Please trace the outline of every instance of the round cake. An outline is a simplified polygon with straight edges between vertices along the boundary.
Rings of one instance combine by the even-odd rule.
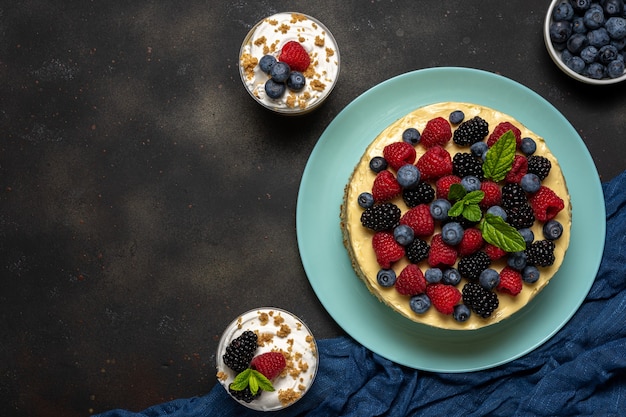
[[[550,281],[562,263],[569,244],[571,223],[571,205],[566,183],[558,162],[543,138],[532,132],[513,117],[488,107],[469,103],[443,102],[418,108],[393,123],[380,133],[366,149],[346,185],[340,216],[343,239],[354,269],[372,294],[397,312],[413,321],[440,328],[458,330],[478,329],[499,322],[525,307]]]

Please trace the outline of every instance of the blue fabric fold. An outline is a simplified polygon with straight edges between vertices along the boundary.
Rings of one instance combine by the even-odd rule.
[[[400,366],[368,350],[348,337],[319,340],[320,367],[315,383],[305,397],[289,408],[269,414],[278,417],[315,416],[386,416],[393,417],[416,416],[620,416],[626,413],[626,279],[626,172],[602,185],[606,203],[607,243],[595,282],[581,307],[567,324],[553,337],[537,349],[518,359],[496,368],[470,373],[435,373],[421,371]],[[230,416],[253,417],[269,415],[247,409],[231,399],[221,386],[217,384],[207,395],[160,404],[140,412],[113,410],[97,415],[101,417],[177,417]]]

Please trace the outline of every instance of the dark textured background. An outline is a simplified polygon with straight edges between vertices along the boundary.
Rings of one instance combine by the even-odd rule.
[[[340,110],[367,89],[391,77],[424,67],[465,66],[495,72],[524,84],[548,100],[570,120],[589,148],[604,182],[624,170],[626,87],[593,87],[570,80],[552,64],[543,44],[542,25],[548,1],[508,1],[277,1],[0,1],[0,392],[0,410],[7,416],[83,416],[113,408],[141,409],[162,401],[204,394],[215,384],[214,369],[215,351],[220,331],[241,311],[265,305],[279,306],[300,315],[320,339],[343,334],[314,295],[300,262],[295,231],[295,208],[300,179],[309,155],[320,135]],[[300,119],[271,116],[250,99],[238,77],[237,58],[241,41],[255,21],[279,11],[298,11],[317,17],[333,32],[341,48],[342,72],[337,87],[324,107]]]

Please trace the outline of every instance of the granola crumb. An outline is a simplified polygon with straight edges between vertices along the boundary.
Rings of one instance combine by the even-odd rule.
[[[300,398],[302,394],[298,392],[291,388],[283,390],[279,390],[278,395],[278,397],[281,403],[282,404],[286,406],[294,402]]]
[[[221,381],[226,381],[228,377],[228,376],[225,372],[221,371],[219,371],[216,376],[217,376],[217,379]]]
[[[291,329],[288,325],[284,324],[283,323],[280,327],[280,328],[276,333],[277,336],[282,338],[286,337],[291,333]]]
[[[322,92],[326,87],[326,85],[320,81],[318,80],[313,80],[310,84],[313,90]]]
[[[314,43],[316,46],[323,47],[325,43],[325,39],[321,37],[319,35],[315,37],[315,39]]]

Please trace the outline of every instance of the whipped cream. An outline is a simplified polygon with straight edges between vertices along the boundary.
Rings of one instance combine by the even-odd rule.
[[[314,337],[308,328],[299,318],[284,310],[277,308],[259,308],[245,313],[232,322],[225,330],[220,341],[217,352],[217,379],[223,385],[228,393],[228,385],[234,381],[236,373],[224,364],[223,356],[230,342],[247,330],[255,332],[258,337],[258,346],[255,356],[270,351],[279,351],[286,357],[287,366],[283,372],[271,382],[276,391],[270,392],[262,392],[260,396],[249,403],[236,400],[247,407],[261,411],[272,411],[284,408],[299,400],[310,388],[316,376],[318,365],[318,358],[317,347]]]
[[[279,13],[264,19],[253,27],[243,42],[239,58],[241,78],[250,94],[265,107],[283,113],[299,113],[312,110],[326,98],[335,85],[339,72],[339,51],[335,40],[331,33],[321,23],[315,19],[300,13]],[[283,45],[290,41],[298,41],[308,53],[311,58],[311,64],[304,74],[306,78],[306,85],[304,89],[297,92],[287,90],[283,96],[277,99],[270,98],[266,95],[264,87],[269,76],[260,69],[258,63],[264,55],[272,55],[278,58]]]

